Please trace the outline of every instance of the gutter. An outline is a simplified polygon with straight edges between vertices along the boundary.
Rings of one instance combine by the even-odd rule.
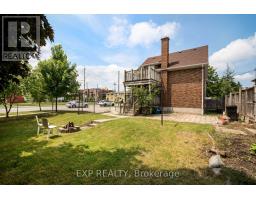
[[[187,65],[176,67],[169,67],[166,69],[156,69],[156,71],[166,71],[164,70],[168,71],[172,71],[181,70],[187,69],[200,68],[203,66],[208,65],[208,63],[198,63],[200,64]]]

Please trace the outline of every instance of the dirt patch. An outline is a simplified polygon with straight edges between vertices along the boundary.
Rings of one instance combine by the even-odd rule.
[[[246,135],[236,134],[235,134],[231,132],[221,132],[217,131],[213,134],[213,138],[215,139],[218,149],[222,150],[227,152],[227,156],[224,160],[225,166],[242,172],[251,177],[255,179],[256,179],[256,156],[251,154],[249,149],[250,149],[251,144],[256,143],[256,135],[249,131],[245,129],[249,127],[253,129],[253,126],[237,123],[232,123],[225,127],[229,128],[227,129],[232,129],[246,132],[247,134]]]

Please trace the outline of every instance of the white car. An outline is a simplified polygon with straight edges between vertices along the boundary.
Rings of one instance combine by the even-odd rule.
[[[110,101],[102,100],[103,101],[99,101],[98,105],[106,107],[107,106],[114,106],[114,103]]]
[[[79,105],[79,101],[75,100],[71,101],[70,101],[66,103],[66,106],[69,108],[78,108],[80,106],[81,107],[88,108],[88,103],[86,102],[80,102],[80,103]]]

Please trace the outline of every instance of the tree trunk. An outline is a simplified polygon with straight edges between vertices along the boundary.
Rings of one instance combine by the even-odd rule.
[[[39,110],[42,111],[41,106],[41,102],[39,100]]]
[[[57,98],[56,96],[55,105],[55,110],[57,113]]]
[[[6,110],[6,118],[9,118],[9,112],[10,111]]]
[[[6,112],[6,118],[9,118],[9,114],[10,110],[8,110],[7,105],[4,105]]]

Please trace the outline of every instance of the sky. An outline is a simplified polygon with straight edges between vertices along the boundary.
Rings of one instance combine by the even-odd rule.
[[[96,87],[114,89],[114,83],[117,83],[118,77],[118,71],[120,71],[120,87],[122,90],[123,71],[137,68],[147,57],[160,55],[161,47],[160,39],[165,36],[170,36],[170,52],[179,51],[204,45],[208,45],[209,49],[209,63],[216,68],[217,72],[222,75],[228,65],[234,70],[236,79],[245,87],[253,85],[251,81],[255,76],[256,60],[256,15],[47,15],[48,20],[54,29],[55,35],[55,39],[54,43],[48,42],[46,46],[41,49],[41,60],[49,58],[51,54],[50,49],[54,44],[61,44],[69,58],[70,62],[77,64],[77,68],[79,75],[78,80],[83,88],[83,67],[87,68],[85,78],[89,88]],[[37,61],[31,59],[31,64],[35,66]]]

